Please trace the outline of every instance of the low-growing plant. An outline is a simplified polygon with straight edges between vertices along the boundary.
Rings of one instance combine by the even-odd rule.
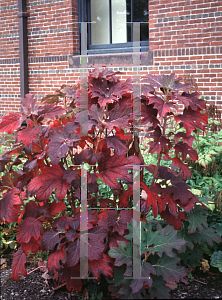
[[[21,114],[13,113],[3,117],[0,126],[0,132],[5,132],[5,143],[8,134],[13,136],[15,142],[10,149],[4,152],[0,158],[0,172],[3,172],[0,189],[2,196],[0,204],[0,222],[7,224],[20,221],[16,240],[20,246],[13,258],[12,269],[12,280],[19,280],[19,273],[26,276],[26,257],[29,252],[49,251],[48,262],[48,277],[55,287],[65,284],[68,290],[81,290],[92,276],[98,283],[104,278],[111,280],[110,292],[124,299],[166,297],[170,289],[187,275],[181,254],[195,242],[178,235],[183,229],[195,237],[197,243],[202,243],[204,237],[208,245],[213,240],[219,243],[220,237],[211,227],[204,236],[205,220],[194,206],[199,201],[185,182],[192,174],[185,162],[188,156],[193,160],[198,160],[198,153],[191,147],[195,138],[190,134],[198,129],[204,130],[207,120],[207,115],[201,111],[205,110],[205,101],[199,98],[198,92],[191,92],[190,84],[182,84],[175,74],[158,76],[146,75],[141,82],[141,94],[138,98],[132,91],[131,78],[121,82],[114,71],[93,69],[89,74],[88,79],[74,86],[63,86],[55,94],[44,97],[41,105],[37,105],[37,99],[29,93],[21,102],[22,108]],[[146,127],[146,138],[149,138],[149,153],[157,155],[157,164],[145,164],[141,154],[138,133]],[[132,270],[133,263],[132,248],[138,246],[139,237],[132,241],[132,229],[142,226],[142,249],[137,248],[141,267],[141,278],[135,277],[136,270]],[[141,223],[137,224],[134,216],[138,211],[134,205],[134,194],[136,188],[141,193],[140,206]],[[88,258],[88,277],[80,278],[81,260],[84,255]],[[88,220],[81,223],[82,212],[80,208],[86,196],[88,201]],[[139,166],[139,182],[133,180],[135,165]],[[150,184],[144,180],[144,168],[152,177]],[[107,185],[107,191],[101,194],[99,185]],[[162,166],[163,159],[171,162],[171,167]],[[87,178],[87,190],[81,186],[81,181]],[[178,101],[184,105],[183,111],[179,111]],[[176,122],[175,128],[171,128],[172,119]],[[87,239],[83,250],[81,241]]]

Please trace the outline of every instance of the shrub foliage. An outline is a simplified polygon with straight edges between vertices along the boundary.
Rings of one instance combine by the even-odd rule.
[[[72,279],[80,276],[80,264],[81,176],[87,169],[88,229],[88,275],[100,281],[102,277],[111,280],[110,291],[114,297],[127,299],[165,297],[174,284],[186,276],[187,272],[181,260],[186,248],[193,249],[193,243],[201,242],[204,237],[208,245],[221,240],[213,230],[209,231],[201,211],[201,205],[195,206],[198,201],[185,181],[192,175],[185,161],[188,156],[192,160],[198,160],[198,154],[192,147],[194,137],[190,134],[198,129],[204,130],[207,121],[205,102],[190,85],[181,83],[181,78],[176,78],[175,74],[158,76],[148,75],[144,76],[141,82],[141,96],[133,98],[131,78],[121,82],[114,71],[95,69],[88,74],[88,79],[75,86],[63,86],[55,94],[44,97],[41,105],[37,105],[37,99],[29,93],[21,102],[21,113],[12,113],[3,117],[0,126],[0,132],[6,132],[3,142],[14,140],[12,147],[4,152],[0,158],[1,186],[0,219],[1,223],[9,224],[15,222],[19,223],[17,238],[20,247],[14,255],[12,266],[12,278],[19,281],[19,273],[27,275],[25,265],[28,252],[49,251],[48,264],[48,272],[56,287],[65,282],[68,290],[74,289],[81,292],[83,279]],[[130,279],[132,275],[132,246],[132,229],[141,226],[141,279]],[[140,165],[141,219],[140,224],[133,224],[133,165]],[[157,165],[145,165],[140,151],[138,134],[144,128],[146,137],[152,139],[149,143],[149,153],[157,153],[158,157]],[[153,176],[151,185],[147,186],[143,178],[144,168]],[[105,184],[112,195],[106,198],[100,192],[99,184]],[[163,159],[173,162],[171,168],[160,166]],[[177,127],[168,131],[172,119],[176,121]],[[163,220],[162,224],[154,219],[159,217]],[[184,109],[178,109],[182,103]],[[205,237],[200,235],[205,232]]]

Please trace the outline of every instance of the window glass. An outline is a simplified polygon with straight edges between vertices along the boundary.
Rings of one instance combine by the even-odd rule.
[[[111,48],[128,47],[131,45],[126,43],[132,43],[133,33],[133,22],[140,22],[140,36],[136,37],[136,41],[147,42],[140,45],[148,45],[149,30],[148,29],[148,20],[149,16],[148,9],[148,0],[78,0],[81,5],[82,20],[87,21],[88,23],[88,49],[103,49],[102,45],[106,48],[110,46]]]
[[[109,44],[110,42],[110,34],[109,25],[110,21],[109,16],[110,16],[109,9],[109,1],[105,0],[91,0],[90,3],[90,7],[91,27],[91,43],[92,45],[105,44]]]

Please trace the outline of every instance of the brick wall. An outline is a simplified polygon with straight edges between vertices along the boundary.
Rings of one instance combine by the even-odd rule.
[[[221,110],[222,106],[222,1],[218,0],[188,0],[184,1],[180,0],[165,0],[163,1],[149,0],[150,24],[150,50],[153,50],[154,64],[157,68],[158,73],[168,73],[172,71],[182,75],[187,74],[191,74],[196,79],[199,89],[207,98],[209,103],[214,102]]]
[[[221,109],[222,107],[222,1],[218,0],[149,0],[149,6],[150,46],[146,56],[142,57],[141,65],[133,63],[132,57],[113,55],[93,56],[86,67],[104,66],[123,71],[123,77],[143,75],[147,72],[154,74],[174,72],[179,75],[191,74],[197,82],[199,89],[207,98],[209,103],[215,103]],[[29,91],[40,97],[54,91],[64,83],[71,84],[80,79],[79,46],[78,15],[77,0],[27,0],[27,10],[30,15],[28,19],[28,47],[29,69]],[[0,0],[0,116],[12,110],[20,110],[19,49],[18,0],[6,1]]]

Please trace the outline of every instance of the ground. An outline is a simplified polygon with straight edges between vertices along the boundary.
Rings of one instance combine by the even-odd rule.
[[[79,299],[78,294],[74,293],[68,293],[64,287],[54,291],[53,289],[46,284],[45,280],[42,276],[43,272],[37,270],[32,273],[26,277],[22,276],[20,281],[16,282],[11,279],[10,274],[10,268],[6,266],[6,267],[1,269],[1,294],[0,299],[3,300],[35,300],[39,299],[46,300],[75,300]],[[177,289],[173,290],[171,293],[172,299],[222,299],[222,274],[216,273],[211,274],[207,273],[204,274],[202,271],[197,271],[193,273],[193,278],[189,280],[189,284],[180,283]],[[108,299],[107,297],[102,299]]]

